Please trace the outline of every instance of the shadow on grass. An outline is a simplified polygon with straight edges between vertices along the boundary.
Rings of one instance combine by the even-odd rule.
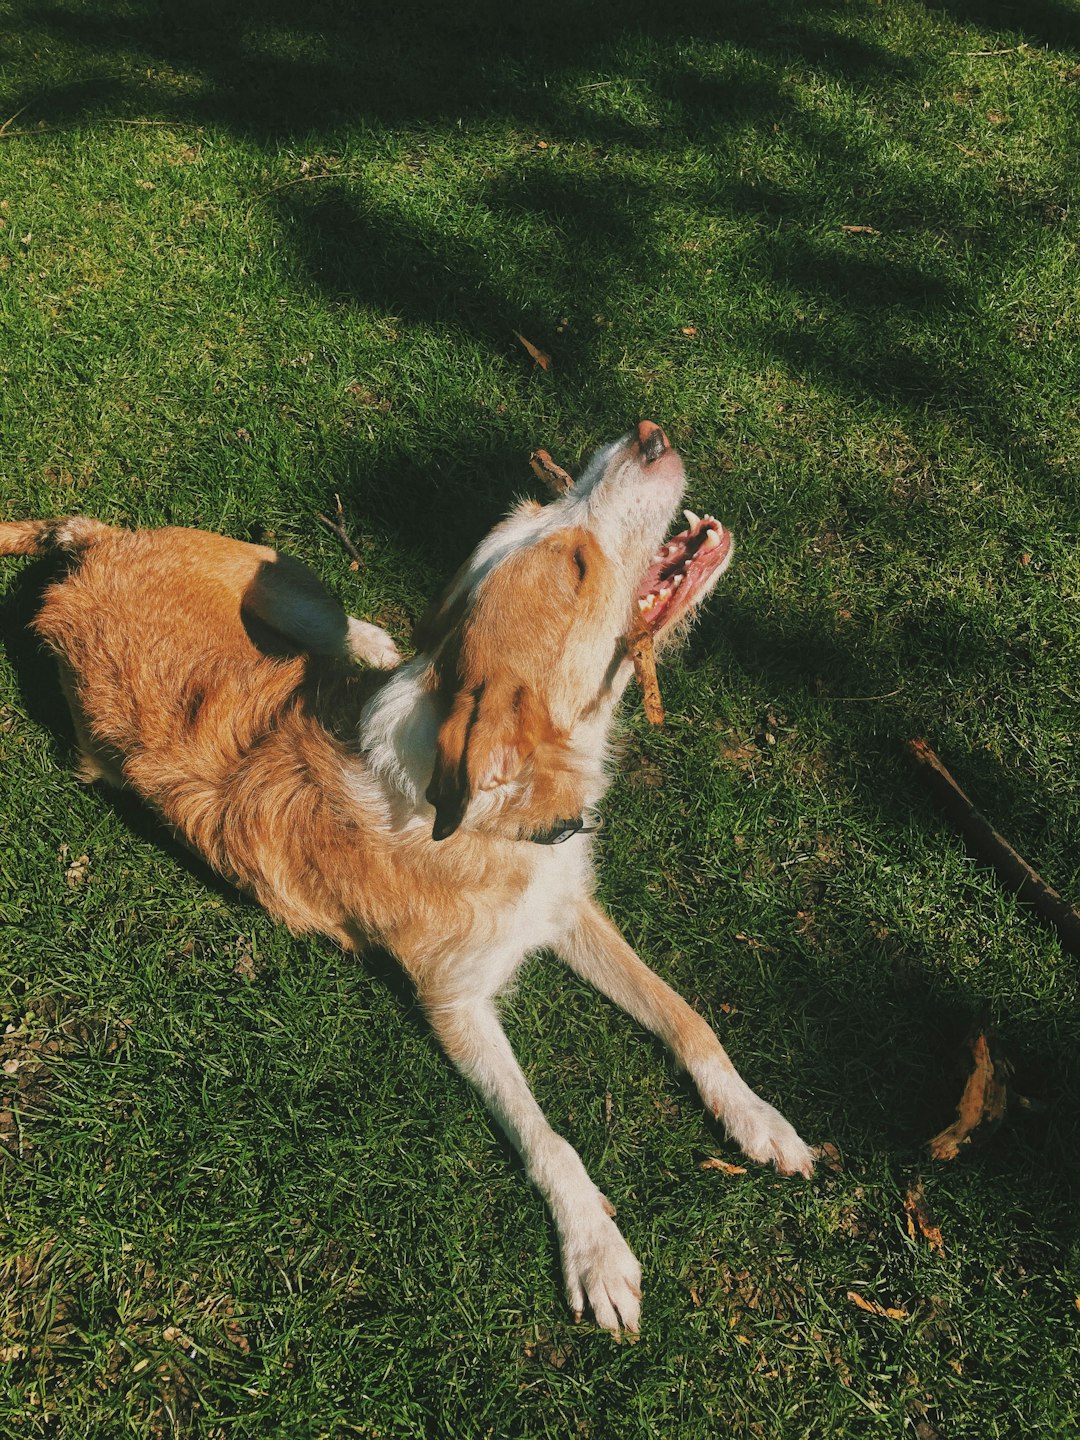
[[[483,241],[403,216],[373,194],[359,195],[333,181],[266,197],[286,223],[301,273],[324,294],[465,333],[501,354],[525,325],[543,345],[558,317],[559,296],[584,290],[596,312],[618,304],[621,276],[648,287],[665,264],[651,242],[656,204],[672,200],[663,163],[696,146],[714,178],[689,185],[702,211],[763,220],[749,264],[757,282],[798,302],[829,306],[831,335],[795,334],[756,315],[726,337],[730,356],[758,365],[764,356],[852,397],[911,412],[962,413],[975,435],[1003,457],[1017,457],[1018,401],[990,362],[961,377],[952,357],[915,353],[901,334],[915,321],[942,329],[971,302],[955,276],[864,249],[838,253],[813,232],[838,229],[837,199],[873,194],[877,228],[964,233],[972,218],[972,200],[938,168],[900,170],[884,140],[796,103],[783,67],[882,93],[917,90],[923,78],[919,59],[897,56],[857,33],[845,8],[832,0],[758,5],[559,3],[543,11],[479,0],[452,8],[411,0],[394,7],[354,7],[339,0],[153,4],[137,7],[105,1],[28,9],[27,23],[59,49],[64,74],[48,91],[12,90],[4,104],[53,124],[128,112],[224,126],[267,146],[286,139],[336,148],[340,126],[397,127],[419,140],[426,128],[487,119],[592,150],[600,166],[610,145],[661,167],[657,191],[622,175],[538,173],[532,158],[478,186],[478,202],[499,224],[527,211],[551,223],[543,295],[522,304],[536,283],[527,266],[510,262],[499,275]],[[1042,43],[1074,44],[1080,22],[1047,0],[1018,14],[1002,0],[941,6],[977,27],[1018,26]],[[781,131],[814,162],[801,180],[770,181],[731,149],[733,136]],[[560,347],[560,380],[573,388],[588,374],[594,409],[615,409],[633,398],[604,383],[597,344],[573,337]],[[1029,445],[1019,457],[1044,498],[1059,495],[1066,479]],[[654,111],[602,105],[603,88],[644,83]],[[973,240],[1007,255],[1015,237],[993,237],[985,214]],[[998,219],[1013,219],[1016,206],[1004,195],[990,201]],[[446,450],[459,438],[446,417]]]

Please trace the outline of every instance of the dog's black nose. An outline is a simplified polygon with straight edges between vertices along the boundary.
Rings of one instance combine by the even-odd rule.
[[[669,447],[669,442],[662,428],[653,422],[645,420],[640,422],[637,427],[637,435],[642,455],[647,463],[652,463],[661,457]]]

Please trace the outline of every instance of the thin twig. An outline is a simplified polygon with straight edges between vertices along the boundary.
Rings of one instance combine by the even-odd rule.
[[[71,127],[66,124],[40,124],[26,129],[10,130],[6,127],[29,107],[27,106],[10,117],[0,128],[0,138],[28,137],[66,131]],[[183,123],[178,121],[162,119],[99,117],[95,123],[106,125],[154,127],[184,128]],[[202,133],[203,127],[198,126],[195,133]]]
[[[0,138],[6,135],[14,121],[30,107],[28,105],[22,107],[11,115],[7,120],[0,124]]]
[[[1029,48],[1027,42],[1023,42],[1017,46],[991,50],[981,50],[966,52],[949,52],[954,55],[964,55],[970,57],[992,57],[1022,52]]]
[[[291,187],[306,183],[334,179],[342,179],[347,180],[359,178],[358,172],[338,171],[325,171],[316,173],[299,176],[283,182],[258,193],[251,198],[245,215],[245,219],[249,218],[256,203],[262,199]]]
[[[876,695],[835,697],[834,703],[868,703],[880,701],[895,697],[903,692],[905,687],[901,686],[892,691]]]
[[[338,518],[336,522],[323,514],[318,514],[317,519],[335,534],[349,555],[358,566],[363,564],[363,557],[349,535],[344,524],[343,509],[339,495],[335,494]]]
[[[947,816],[965,837],[976,857],[992,866],[1003,884],[1030,904],[1040,916],[1054,927],[1063,946],[1080,956],[1080,913],[1047,884],[975,807],[929,744],[923,738],[906,741],[907,749],[918,763],[921,772]]]

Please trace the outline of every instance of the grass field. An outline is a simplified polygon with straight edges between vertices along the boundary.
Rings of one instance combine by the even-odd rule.
[[[352,609],[408,640],[410,622],[492,520],[532,484],[526,457],[540,443],[568,465],[643,415],[662,422],[688,459],[691,503],[732,525],[740,554],[686,650],[661,670],[669,724],[652,732],[632,697],[603,846],[602,896],[634,945],[713,1020],[750,1082],[841,1160],[808,1182],[700,1169],[707,1155],[737,1159],[655,1043],[542,956],[506,1005],[507,1026],[541,1102],[611,1199],[645,1270],[644,1330],[636,1345],[570,1322],[544,1207],[479,1102],[444,1062],[390,962],[361,966],[324,943],[294,940],[180,854],[133,805],[79,787],[57,688],[23,627],[42,577],[38,566],[5,561],[0,582],[0,1216],[0,1437],[79,1437],[871,1437],[955,1440],[1080,1434],[1079,960],[969,856],[917,784],[901,742],[924,733],[996,824],[1059,891],[1080,901],[1080,7],[1065,0],[679,0],[549,4],[245,0],[8,0],[0,14],[0,516],[88,513],[119,523],[176,522],[263,536],[314,564]],[[987,1146],[935,1165],[923,1143],[952,1113],[963,1078],[966,1034],[991,1024],[1024,1096]],[[908,1234],[902,1200],[919,1176],[942,1232],[944,1255]],[[365,561],[355,574],[315,518],[338,494]],[[553,357],[547,372],[532,363],[517,332]]]

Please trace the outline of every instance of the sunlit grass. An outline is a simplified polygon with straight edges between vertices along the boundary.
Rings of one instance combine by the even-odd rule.
[[[295,940],[190,864],[132,807],[78,787],[58,693],[24,628],[38,572],[5,561],[0,680],[0,976],[4,1166],[0,1171],[0,1408],[12,1435],[560,1436],[1068,1436],[1077,1432],[1077,965],[943,827],[904,761],[901,741],[925,733],[997,825],[1061,892],[1080,894],[1077,230],[1079,22],[1066,5],[935,4],[556,5],[549,13],[408,3],[370,15],[354,4],[64,4],[11,11],[1,53],[0,243],[0,511],[259,532],[314,564],[354,610],[399,637],[491,521],[533,485],[526,458],[541,443],[566,465],[643,415],[661,421],[688,458],[693,503],[736,530],[738,559],[684,652],[661,669],[669,725],[651,732],[632,700],[604,837],[602,895],[636,947],[715,1022],[749,1080],[843,1160],[808,1184],[700,1170],[707,1153],[735,1159],[656,1044],[545,958],[507,1002],[507,1026],[540,1100],[612,1200],[645,1271],[644,1335],[634,1347],[569,1323],[550,1223],[507,1145],[439,1053],[389,962],[363,967],[321,943]],[[920,1145],[951,1114],[971,1024],[994,1024],[1024,1097],[989,1147],[932,1169]],[[920,1171],[946,1241],[944,1258],[907,1234],[902,1196]],[[315,518],[338,494],[365,561],[355,574]],[[552,355],[550,372],[534,367],[514,332]],[[849,1290],[908,1318],[860,1312]]]

